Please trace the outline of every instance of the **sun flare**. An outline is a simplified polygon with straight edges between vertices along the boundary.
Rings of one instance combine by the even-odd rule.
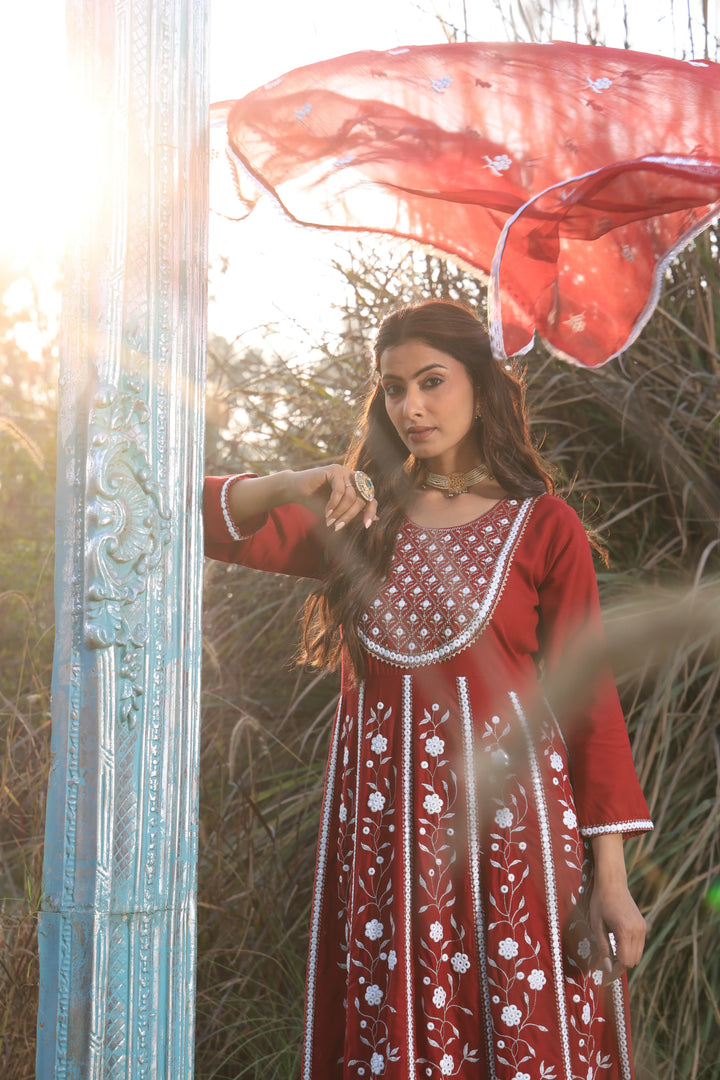
[[[67,237],[77,217],[80,199],[78,176],[84,172],[92,156],[92,148],[83,136],[83,124],[68,74],[63,3],[43,4],[41,8],[42,31],[37,31],[37,5],[17,5],[3,13],[3,42],[0,48],[0,135],[5,152],[3,166],[0,170],[0,252],[6,261],[25,264],[36,259],[60,261]]]

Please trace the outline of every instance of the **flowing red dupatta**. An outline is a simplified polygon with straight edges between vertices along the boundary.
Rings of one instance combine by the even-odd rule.
[[[502,358],[530,347],[535,329],[555,353],[582,365],[598,366],[619,353],[634,340],[654,309],[668,260],[720,213],[720,65],[577,44],[465,43],[355,53],[291,71],[240,99],[213,106],[213,122],[227,129],[224,158],[231,166],[232,204],[216,191],[212,208],[236,219],[249,215],[263,191],[270,193],[294,221],[336,230],[373,231],[408,238],[462,261],[489,278],[491,333],[495,354]]]

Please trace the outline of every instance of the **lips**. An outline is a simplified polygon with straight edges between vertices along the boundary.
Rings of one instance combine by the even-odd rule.
[[[407,430],[407,438],[412,441],[423,441],[429,438],[435,431],[435,427],[415,427]]]

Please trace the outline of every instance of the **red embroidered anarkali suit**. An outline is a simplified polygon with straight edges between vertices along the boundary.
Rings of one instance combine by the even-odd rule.
[[[561,674],[567,648],[584,625],[598,621],[597,591],[588,540],[574,512],[559,498],[547,495],[527,500],[505,499],[473,522],[450,528],[429,529],[405,520],[387,577],[360,625],[368,669],[357,687],[344,677],[332,735],[322,810],[308,960],[303,1080],[457,1078],[478,1080],[631,1080],[632,1067],[624,980],[606,987],[593,963],[586,908],[592,877],[589,837],[602,832],[634,833],[653,827],[633,767],[626,729],[610,674],[603,673],[576,716],[556,718],[542,697],[537,671],[540,660],[551,675]],[[324,522],[299,505],[287,505],[251,521],[232,523],[223,509],[224,478],[209,478],[205,490],[206,555],[260,569],[310,577],[322,574]]]

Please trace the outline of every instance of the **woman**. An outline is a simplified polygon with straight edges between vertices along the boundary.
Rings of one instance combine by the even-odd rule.
[[[530,442],[519,382],[491,357],[486,332],[470,312],[449,302],[432,302],[394,312],[381,325],[375,348],[377,377],[349,463],[265,477],[208,478],[205,492],[206,554],[258,568],[321,579],[305,610],[304,657],[324,668],[342,662],[342,691],[333,729],[321,821],[308,961],[303,1080],[380,1076],[395,1079],[454,1076],[467,1080],[611,1080],[632,1077],[624,972],[641,958],[645,925],[627,889],[621,837],[653,827],[633,769],[625,726],[608,668],[558,721],[543,698],[539,670],[551,682],[564,672],[574,640],[600,619],[588,538],[572,509],[550,493],[551,483]]]

